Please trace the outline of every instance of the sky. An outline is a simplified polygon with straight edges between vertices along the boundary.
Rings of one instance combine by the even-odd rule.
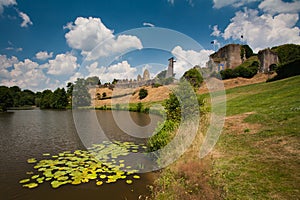
[[[17,85],[23,89],[38,91],[60,87],[65,87],[68,82],[72,82],[81,77],[98,76],[102,83],[111,81],[115,78],[120,79],[134,79],[146,69],[150,70],[151,78],[167,67],[169,58],[174,56],[176,60],[174,70],[178,79],[187,70],[195,65],[205,66],[209,55],[224,45],[231,43],[247,44],[256,52],[262,49],[288,43],[300,44],[299,24],[300,1],[296,0],[121,0],[91,0],[87,1],[79,0],[74,1],[60,0],[0,0],[0,85],[12,86]]]

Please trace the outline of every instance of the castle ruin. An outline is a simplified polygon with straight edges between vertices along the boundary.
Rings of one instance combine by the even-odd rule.
[[[260,62],[260,65],[259,72],[268,73],[270,70],[270,66],[273,64],[277,65],[279,61],[278,56],[278,55],[269,48],[262,50],[258,52],[258,58]]]
[[[174,64],[176,61],[175,62],[174,57],[170,57],[172,58],[168,59],[169,63],[166,75],[166,78],[174,77]]]
[[[216,52],[213,54],[209,56],[209,60],[207,64],[209,68],[214,68],[214,66],[217,66],[217,71],[220,71],[226,69],[231,69],[235,68],[243,63],[243,59],[245,58],[241,58],[241,45],[237,44],[229,44],[221,48]]]

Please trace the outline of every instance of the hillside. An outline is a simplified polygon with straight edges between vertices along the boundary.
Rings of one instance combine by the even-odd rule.
[[[299,124],[300,118],[300,103],[299,99],[300,87],[300,76],[297,76],[279,81],[245,86],[227,90],[227,116],[224,131],[220,138],[214,153],[213,179],[216,184],[222,187],[225,192],[228,199],[297,199],[300,195],[300,161],[299,157],[300,153],[300,128]]]
[[[133,88],[121,89],[116,88],[113,91],[107,88],[101,88],[89,89],[92,97],[92,105],[97,107],[100,106],[114,104],[123,104],[127,102],[134,103],[143,102],[141,103],[152,102],[159,102],[164,100],[168,98],[171,90],[175,86],[163,86],[156,88],[152,88],[151,86],[143,87],[132,89]],[[268,79],[268,75],[260,73],[249,79],[240,77],[226,80],[223,81],[225,89],[226,89],[252,84],[264,82]],[[145,99],[139,100],[138,91],[142,88],[148,89],[148,95]],[[97,93],[102,94],[105,92],[108,97],[114,97],[113,99],[97,100],[96,95]],[[197,92],[198,94],[208,93],[208,90],[205,83],[205,81]],[[214,78],[213,78],[208,81],[214,81]]]
[[[273,82],[255,84],[227,89],[227,114],[223,131],[213,151],[203,159],[199,159],[199,149],[202,143],[201,139],[205,132],[208,115],[201,120],[201,127],[193,144],[180,159],[162,171],[157,178],[152,199],[270,199],[298,199],[300,195],[300,157],[300,128],[299,124],[300,118],[300,107],[299,94],[300,76]],[[210,95],[204,94],[205,99]]]

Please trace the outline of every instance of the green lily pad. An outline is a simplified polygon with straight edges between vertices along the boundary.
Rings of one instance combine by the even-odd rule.
[[[140,176],[138,175],[134,175],[133,178],[136,179],[140,179]]]
[[[131,180],[126,180],[127,185],[128,184],[132,184],[133,181]]]
[[[69,177],[67,176],[61,176],[56,179],[59,181],[65,181],[69,179]]]
[[[38,161],[34,158],[31,158],[26,161],[30,164],[35,163]]]
[[[30,179],[22,179],[24,180],[20,180],[19,183],[24,184],[22,183],[26,183],[30,181]]]
[[[34,175],[30,178],[32,179],[36,179],[40,176],[38,175]]]
[[[101,181],[97,181],[96,184],[97,185],[99,186],[103,184],[103,182]]]
[[[52,181],[51,184],[52,188],[57,188],[61,186],[62,185],[69,183],[69,181]]]
[[[44,153],[43,156],[50,156],[50,153]]]
[[[23,185],[23,187],[26,187],[31,189],[36,187],[39,185],[36,183],[31,183]]]
[[[38,178],[36,179],[39,184],[43,183],[45,178],[43,177]]]

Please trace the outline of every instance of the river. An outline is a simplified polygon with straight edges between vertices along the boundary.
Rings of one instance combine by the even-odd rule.
[[[1,158],[0,167],[0,199],[33,199],[106,199],[137,199],[141,195],[148,195],[149,192],[146,186],[153,183],[153,173],[147,173],[141,174],[141,179],[133,182],[130,186],[123,181],[110,184],[104,184],[98,187],[93,181],[75,186],[68,184],[55,189],[51,187],[50,182],[46,182],[33,189],[23,188],[19,181],[25,177],[27,171],[32,171],[33,166],[27,163],[28,158],[44,159],[42,153],[48,153],[54,155],[64,151],[73,151],[79,149],[84,150],[86,149],[77,133],[74,122],[71,110],[64,111],[44,110],[34,109],[36,110],[24,110],[12,111],[5,113],[0,113],[0,154]],[[146,138],[140,138],[129,136],[120,129],[114,120],[125,122],[128,117],[124,111],[117,111],[113,118],[112,111],[88,111],[82,111],[87,117],[95,112],[99,122],[107,137],[112,139],[125,141],[129,140],[138,143],[145,142]],[[152,124],[149,128],[150,132],[154,130],[156,124],[163,119],[158,116],[151,116],[140,113],[130,113],[131,119],[141,127]],[[135,127],[132,131],[139,135],[139,130]],[[130,130],[131,127],[126,127]]]

